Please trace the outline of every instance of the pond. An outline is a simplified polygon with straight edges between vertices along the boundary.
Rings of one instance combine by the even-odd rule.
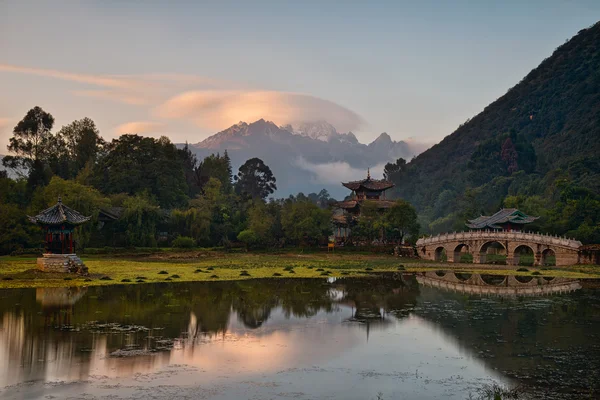
[[[12,399],[53,398],[95,398],[314,399],[459,399],[476,398],[481,387],[495,383],[522,387],[532,398],[587,398],[598,396],[600,377],[600,290],[597,282],[537,277],[503,277],[439,272],[412,274],[388,274],[367,278],[327,279],[274,279],[235,281],[122,285],[84,288],[13,289],[0,290],[0,397]]]

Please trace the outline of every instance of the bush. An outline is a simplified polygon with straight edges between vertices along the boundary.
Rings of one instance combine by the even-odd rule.
[[[175,239],[174,239],[172,243],[172,247],[179,248],[192,248],[196,247],[196,242],[193,238],[185,236],[180,236]]]

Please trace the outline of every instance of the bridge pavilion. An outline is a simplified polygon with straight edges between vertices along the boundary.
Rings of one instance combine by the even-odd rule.
[[[469,220],[466,226],[474,230],[502,230],[510,232],[511,231],[523,231],[524,225],[532,222],[538,219],[540,217],[535,217],[529,216],[515,208],[505,208],[497,212],[491,216],[481,216],[473,220]]]
[[[333,223],[336,229],[334,230],[336,242],[345,241],[350,235],[352,227],[356,224],[361,214],[361,208],[367,201],[375,205],[379,211],[383,212],[394,205],[394,201],[386,199],[386,191],[394,186],[392,182],[385,180],[380,180],[372,179],[368,170],[366,179],[356,181],[342,182],[343,186],[351,190],[350,196],[344,201],[336,203],[338,210],[333,217]]]

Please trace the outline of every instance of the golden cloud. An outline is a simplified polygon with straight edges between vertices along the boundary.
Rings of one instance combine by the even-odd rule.
[[[115,131],[118,135],[129,134],[157,133],[158,133],[166,127],[163,123],[148,121],[134,121],[128,123],[122,124],[116,127]]]
[[[343,132],[358,129],[364,122],[359,115],[348,109],[333,102],[309,95],[299,93],[268,91],[207,91],[189,91],[173,97],[155,109],[155,115],[161,118],[172,119],[186,119],[194,122],[198,127],[212,129],[222,129],[240,121],[252,122],[262,118],[273,121],[277,124],[284,124],[308,121],[326,120],[338,130]]]

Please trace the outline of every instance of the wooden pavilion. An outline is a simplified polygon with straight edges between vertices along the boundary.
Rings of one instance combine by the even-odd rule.
[[[368,170],[366,179],[348,182],[342,182],[342,185],[351,190],[351,195],[344,201],[336,203],[336,205],[340,211],[334,214],[333,221],[335,228],[335,238],[337,242],[344,241],[350,236],[352,227],[357,221],[361,214],[361,208],[367,201],[375,205],[381,212],[393,206],[395,202],[391,200],[387,200],[385,191],[393,187],[393,183],[389,181],[372,179],[370,175],[370,170]]]
[[[57,272],[81,272],[85,267],[85,272],[88,272],[83,263],[75,254],[74,228],[90,220],[92,217],[87,217],[72,209],[64,205],[59,195],[58,201],[55,205],[41,212],[37,215],[29,218],[31,222],[36,224],[44,230],[45,251],[42,258],[38,258],[38,266],[43,270],[47,270]]]

